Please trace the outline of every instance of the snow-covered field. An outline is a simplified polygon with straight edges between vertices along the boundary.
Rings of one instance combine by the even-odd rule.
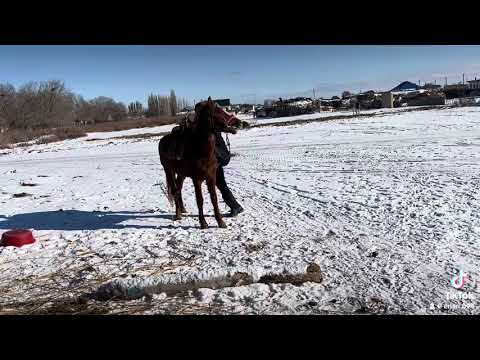
[[[275,124],[286,122],[302,120],[322,119],[330,117],[345,116],[349,116],[353,115],[352,110],[343,110],[339,111],[324,111],[316,113],[293,116],[272,118],[253,118],[253,115],[249,114],[239,114],[238,116],[241,120],[249,122],[256,125]],[[376,114],[374,115],[382,114],[399,113],[412,110],[407,108],[387,108],[383,109],[362,110],[360,114]],[[418,109],[427,108],[423,106],[422,107],[418,107]]]
[[[15,228],[32,228],[38,243],[18,248],[0,249],[0,312],[14,311],[29,302],[38,308],[49,298],[91,292],[96,289],[119,289],[133,298],[170,287],[202,288],[182,295],[153,294],[136,300],[109,303],[115,309],[136,304],[142,313],[181,312],[184,307],[197,312],[291,314],[308,313],[357,313],[478,314],[480,262],[480,107],[408,112],[291,126],[252,128],[230,137],[234,158],[225,170],[228,184],[247,211],[234,219],[225,218],[228,229],[217,228],[210,202],[204,185],[205,209],[210,228],[202,231],[199,227],[193,187],[189,179],[184,183],[184,201],[189,214],[180,222],[171,221],[173,212],[162,190],[165,180],[157,152],[158,138],[112,140],[110,136],[98,141],[80,139],[16,149],[0,155],[0,232]],[[312,262],[321,266],[322,283],[307,282],[302,285],[257,283],[212,290],[207,286],[238,272],[246,273],[257,281],[263,274],[301,273]],[[450,282],[460,269],[468,273],[463,290],[455,290]],[[23,191],[31,195],[18,198],[12,196]]]

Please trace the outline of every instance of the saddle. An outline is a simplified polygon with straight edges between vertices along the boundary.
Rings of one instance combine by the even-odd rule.
[[[183,117],[178,121],[177,120],[177,125],[171,131],[171,141],[168,142],[167,146],[166,151],[170,158],[180,160],[184,158],[184,141],[182,141],[185,136],[187,131],[191,128],[193,123],[195,120],[195,114],[196,113],[192,112]]]

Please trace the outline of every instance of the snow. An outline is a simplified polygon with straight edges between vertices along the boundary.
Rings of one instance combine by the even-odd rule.
[[[247,114],[249,115],[242,114],[237,116],[243,121],[246,121],[256,125],[267,124],[275,124],[294,121],[301,120],[306,120],[323,119],[327,120],[329,117],[348,116],[352,116],[352,110],[342,110],[333,112],[329,111],[325,111],[308,114],[292,116],[285,117],[269,118],[264,118],[262,117],[254,119],[253,115]],[[406,110],[405,109],[391,108],[385,109],[378,109],[362,110],[360,114],[370,114],[374,115],[385,114],[398,113]],[[419,109],[426,108],[422,106],[417,108]]]
[[[184,299],[193,306],[218,306],[224,313],[326,313],[341,314],[362,312],[424,314],[478,314],[480,255],[480,107],[403,112],[393,109],[371,111],[368,117],[275,127],[250,128],[229,136],[234,156],[225,170],[227,182],[246,211],[236,218],[225,218],[228,229],[217,228],[210,202],[204,185],[205,210],[210,229],[199,230],[193,185],[189,179],[185,182],[183,194],[188,214],[180,221],[172,222],[173,212],[162,190],[165,182],[157,151],[158,139],[112,139],[122,132],[106,134],[102,141],[88,141],[84,138],[11,150],[0,155],[0,232],[15,228],[32,228],[38,242],[23,248],[0,248],[0,307],[41,298],[47,293],[70,294],[81,285],[90,284],[89,290],[120,287],[135,296],[180,284],[199,284]],[[208,284],[241,272],[249,273],[255,281],[264,274],[299,273],[311,262],[319,264],[324,278],[323,283],[285,284],[259,284],[211,289]],[[474,296],[474,307],[444,309],[451,305],[460,305],[468,300],[452,300],[450,281],[461,267],[468,275],[464,291]],[[177,297],[163,294],[151,298],[152,308],[144,313],[163,312],[165,300]],[[32,195],[15,199],[11,196],[22,191]],[[287,118],[258,119],[258,121],[292,121]],[[21,182],[36,183],[35,187],[22,187]],[[309,119],[310,114],[292,119]],[[223,213],[229,209],[221,202]]]
[[[313,102],[312,101],[304,100],[299,100],[301,101],[291,102],[293,103],[288,103],[288,105],[293,106],[306,107],[310,105],[312,105]]]

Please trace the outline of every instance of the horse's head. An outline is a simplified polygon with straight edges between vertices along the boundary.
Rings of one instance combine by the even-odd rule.
[[[210,96],[207,101],[204,101],[196,104],[195,110],[198,126],[204,129],[214,130],[235,134],[236,131],[235,127],[240,127],[241,121],[234,115],[227,112],[211,100]]]

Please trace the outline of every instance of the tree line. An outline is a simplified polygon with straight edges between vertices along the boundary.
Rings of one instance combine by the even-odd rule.
[[[154,116],[169,115],[173,116],[183,109],[188,106],[188,101],[185,99],[177,99],[174,89],[173,91],[172,89],[169,96],[164,96],[152,94],[148,95],[148,107],[145,113],[148,116]]]
[[[72,126],[76,124],[92,124],[104,122],[124,120],[130,118],[170,115],[175,116],[178,111],[188,105],[188,101],[184,99],[178,100],[173,89],[169,96],[149,95],[147,110],[140,101],[131,102],[128,106],[109,97],[101,96],[88,100],[66,88],[64,82],[57,80],[39,82],[29,82],[17,88],[8,83],[0,84],[0,129],[3,131],[11,129],[30,130]]]

